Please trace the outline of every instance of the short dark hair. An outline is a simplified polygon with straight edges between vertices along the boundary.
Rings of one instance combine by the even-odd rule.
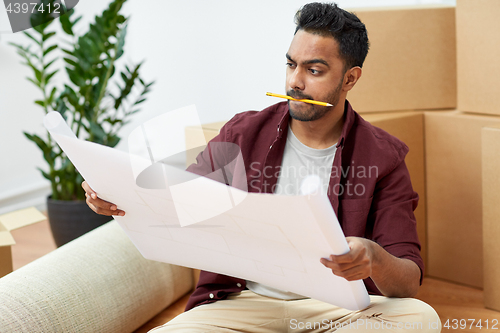
[[[368,52],[369,44],[366,27],[355,14],[346,11],[340,8],[334,3],[320,3],[317,2],[304,5],[295,15],[296,31],[303,30],[307,32],[324,36],[332,36],[338,42],[340,55],[344,61],[344,71],[356,66],[362,67],[364,61]]]

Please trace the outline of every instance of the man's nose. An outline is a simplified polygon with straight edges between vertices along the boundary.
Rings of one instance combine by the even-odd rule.
[[[304,90],[305,87],[304,84],[303,76],[300,69],[296,68],[293,72],[289,73],[288,78],[288,84],[290,89],[297,90]]]

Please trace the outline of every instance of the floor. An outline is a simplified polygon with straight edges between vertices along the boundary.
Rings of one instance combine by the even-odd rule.
[[[443,325],[448,324],[448,327],[443,326],[443,332],[450,331],[475,332],[500,332],[500,312],[486,309],[483,304],[483,294],[482,290],[455,284],[429,277],[424,280],[417,297],[434,307],[441,319]],[[12,247],[12,252],[14,269],[17,269],[55,249],[56,247],[51,234],[48,220],[35,224],[11,232],[17,244]],[[186,295],[175,304],[156,316],[146,325],[135,332],[139,333],[146,332],[151,328],[161,324],[169,320],[183,309],[187,299]],[[477,325],[480,320],[482,327]]]

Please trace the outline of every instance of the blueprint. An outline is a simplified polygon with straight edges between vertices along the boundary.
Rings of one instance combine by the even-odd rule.
[[[51,111],[44,120],[45,126],[88,183],[102,199],[112,202],[126,212],[125,216],[113,216],[144,257],[149,259],[223,274],[257,282],[353,310],[365,308],[370,302],[365,286],[361,280],[350,282],[335,275],[320,263],[320,258],[348,252],[349,248],[328,198],[315,190],[320,186],[313,177],[303,185],[302,196],[286,196],[258,193],[248,193],[243,189],[226,185],[216,179],[226,175],[223,168],[212,175],[202,177],[161,162],[165,155],[157,152],[167,150],[167,155],[177,153],[180,148],[156,147],[152,141],[159,140],[164,143],[166,139],[150,134],[147,125],[163,123],[161,119],[155,119],[142,125],[129,136],[129,153],[76,138],[59,113]],[[167,113],[163,121],[170,126],[175,126],[175,119],[180,114],[197,119],[195,107],[189,107],[177,112]],[[234,175],[242,164],[241,154],[237,154],[232,162],[233,169],[226,172]]]

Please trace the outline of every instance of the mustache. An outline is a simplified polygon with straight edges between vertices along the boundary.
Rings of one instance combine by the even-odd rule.
[[[293,98],[298,99],[307,99],[314,100],[312,96],[304,94],[302,92],[294,90],[289,90],[288,92],[287,90],[287,95]]]

